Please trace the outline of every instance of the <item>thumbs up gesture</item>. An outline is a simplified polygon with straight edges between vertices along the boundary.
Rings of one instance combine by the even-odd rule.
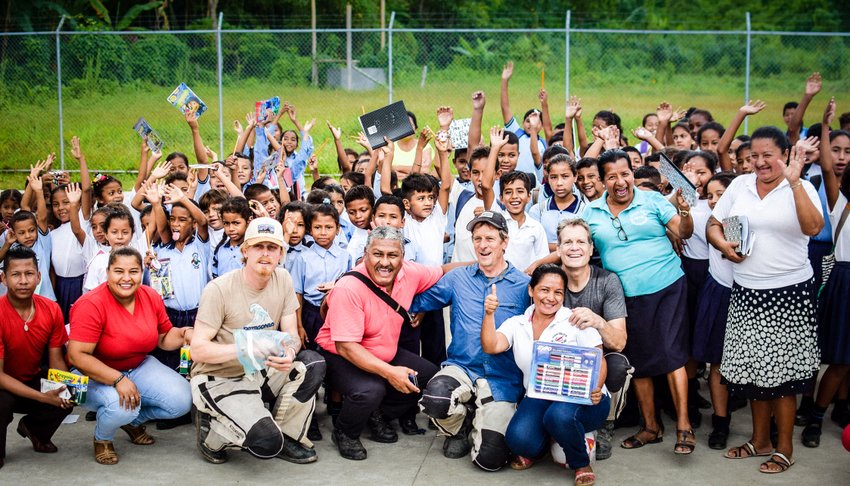
[[[484,303],[485,311],[486,315],[493,315],[498,307],[499,306],[499,302],[496,291],[496,284],[492,284],[491,293],[487,295]]]

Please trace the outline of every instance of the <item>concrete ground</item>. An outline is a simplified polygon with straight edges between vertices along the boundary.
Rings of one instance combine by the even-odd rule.
[[[222,484],[373,485],[515,485],[525,481],[536,485],[573,484],[573,473],[558,467],[548,457],[527,471],[504,470],[493,474],[480,471],[467,458],[456,460],[445,459],[442,454],[443,439],[430,430],[423,436],[401,436],[397,444],[379,444],[363,438],[369,457],[365,462],[342,460],[330,439],[330,423],[321,404],[318,409],[325,439],[316,444],[319,461],[309,465],[295,465],[276,459],[264,461],[239,451],[232,451],[230,462],[213,466],[202,459],[196,449],[193,425],[166,431],[149,430],[158,440],[153,446],[133,446],[121,430],[114,443],[122,459],[116,466],[101,466],[94,461],[92,450],[93,422],[85,422],[83,415],[76,424],[63,424],[53,439],[59,448],[57,455],[34,454],[29,442],[15,433],[16,422],[9,426],[6,465],[0,472],[0,483],[9,485],[74,483],[105,484],[171,484],[208,486]],[[759,459],[729,460],[707,446],[707,437],[710,430],[710,415],[704,412],[704,426],[697,430],[698,447],[692,456],[673,455],[674,434],[668,432],[662,443],[628,451],[615,446],[612,458],[596,462],[597,484],[689,485],[808,484],[836,485],[850,484],[850,453],[841,448],[839,428],[827,419],[819,449],[808,449],[799,444],[800,427],[795,429],[795,465],[783,474],[770,476],[758,472]],[[749,439],[750,414],[744,409],[734,414],[729,445],[737,445]],[[618,429],[615,436],[618,441],[633,433],[635,429]],[[85,410],[77,409],[74,413],[85,414]],[[420,414],[420,427],[426,424]]]

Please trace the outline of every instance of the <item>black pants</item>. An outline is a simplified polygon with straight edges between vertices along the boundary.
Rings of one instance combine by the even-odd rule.
[[[172,325],[179,328],[188,327],[193,327],[197,313],[197,308],[185,311],[182,311],[166,307],[166,312]],[[167,351],[157,348],[149,354],[155,357],[163,364],[178,372],[180,359],[179,354],[179,350]]]
[[[31,434],[43,442],[49,441],[60,425],[62,421],[73,409],[64,409],[15,395],[5,390],[0,390],[0,425],[2,429],[0,433],[0,459],[5,458],[7,427],[13,420],[13,413],[26,414],[22,419]],[[40,382],[38,378],[27,383],[29,387],[38,390],[40,389]]]
[[[445,327],[442,309],[434,311],[426,312],[423,317],[418,327],[414,328],[408,325],[403,325],[399,336],[399,347],[418,355],[420,354],[420,340],[421,342],[421,356],[434,365],[438,366],[447,359],[445,340]]]
[[[383,378],[363,370],[341,356],[322,350],[323,355],[327,363],[327,381],[330,387],[343,395],[343,406],[336,423],[337,427],[350,437],[359,437],[371,413],[380,408],[388,419],[398,418],[416,411],[421,393],[404,394],[398,391]],[[416,371],[421,390],[437,372],[438,368],[426,360],[404,349],[398,349],[396,356],[388,363],[393,366],[404,366]]]
[[[309,341],[307,344],[307,349],[315,350],[319,350],[319,348],[315,342],[316,337],[324,322],[320,312],[320,308],[304,300],[301,310],[301,320]]]

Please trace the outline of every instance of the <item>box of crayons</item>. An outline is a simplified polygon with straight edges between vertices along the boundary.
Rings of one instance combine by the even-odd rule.
[[[600,348],[590,348],[547,342],[536,341],[533,346],[532,362],[527,387],[527,396],[535,398],[591,405],[591,393],[597,386],[601,363],[603,356]]]
[[[68,394],[61,397],[69,399],[77,405],[85,404],[89,377],[59,370],[49,368],[46,380],[42,380],[42,392],[48,391],[64,385]]]

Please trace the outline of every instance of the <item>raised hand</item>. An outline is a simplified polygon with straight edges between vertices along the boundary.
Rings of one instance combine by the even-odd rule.
[[[316,155],[315,153],[310,156],[310,157],[307,164],[309,169],[312,171],[317,171],[318,169],[318,160]]]
[[[538,94],[538,98],[541,103],[541,105],[548,104],[548,94],[546,90],[542,88],[541,88]]]
[[[490,142],[491,150],[498,150],[507,143],[508,138],[504,131],[503,127],[495,126],[490,129]]]
[[[669,123],[672,119],[673,115],[673,111],[672,107],[669,103],[665,101],[660,103],[656,109],[656,115],[658,118],[660,123]]]
[[[419,135],[417,144],[419,148],[424,148],[434,137],[434,132],[427,126],[421,130]]]
[[[806,138],[798,140],[796,144],[797,147],[804,151],[801,156],[808,152],[812,152],[818,149],[820,145],[820,140],[818,136],[810,136]]]
[[[448,133],[442,130],[437,133],[434,142],[435,146],[439,152],[444,153],[448,152],[452,150],[450,137]]]
[[[148,181],[143,186],[145,192],[145,196],[149,203],[153,205],[157,205],[161,203],[162,199],[162,193],[164,190],[164,186],[160,186],[154,181]]]
[[[181,189],[176,186],[172,184],[167,184],[164,189],[165,200],[166,204],[172,204],[188,199],[185,193]]]
[[[499,301],[497,296],[497,292],[496,285],[492,283],[491,289],[491,293],[486,296],[484,304],[485,314],[488,315],[493,315],[497,309],[499,305]]]
[[[303,127],[303,130],[305,134],[311,130],[316,123],[315,117],[305,123]]]
[[[483,110],[486,104],[486,97],[484,91],[477,91],[472,94],[472,100],[473,110]]]
[[[247,113],[245,118],[248,125],[246,128],[251,129],[257,125],[256,115],[254,112],[250,112],[248,113]]]
[[[566,118],[571,120],[572,119],[580,116],[581,111],[582,107],[581,103],[581,99],[576,96],[570,96],[570,99],[568,101],[566,111]]]
[[[30,187],[37,193],[43,190],[43,182],[41,177],[35,176],[37,177],[28,176],[27,180]]]
[[[759,100],[751,100],[746,104],[744,105],[738,110],[745,115],[753,115],[758,113],[764,109],[766,105],[763,101]]]
[[[256,217],[269,217],[268,211],[264,208],[265,207],[256,200],[252,200],[248,202],[249,207],[252,211]]]
[[[80,140],[78,136],[73,136],[71,140],[71,154],[75,159],[79,161],[83,157],[83,153],[80,144]],[[147,140],[143,140],[143,147],[147,147],[146,141]]]
[[[172,164],[170,161],[166,161],[165,163],[157,167],[152,170],[149,179],[156,180],[161,179],[165,177],[170,173],[172,168]]]
[[[820,92],[822,88],[822,80],[820,72],[815,72],[807,78],[805,89],[805,94],[809,96],[813,96]]]
[[[453,119],[453,109],[449,106],[440,106],[437,110],[437,118],[441,129],[447,130],[450,125]]]
[[[332,134],[332,135],[335,140],[339,140],[340,139],[342,134],[341,129],[333,126],[330,121],[326,120],[326,122],[327,126]]]
[[[185,114],[185,119],[190,128],[194,129],[198,129],[199,126],[198,121],[198,117],[197,112],[191,111]]]
[[[372,148],[366,136],[363,132],[359,132],[357,138],[357,143],[362,146],[368,150],[372,150]]]
[[[803,147],[803,145],[799,143],[791,148],[789,163],[783,170],[784,175],[788,182],[793,186],[799,182],[804,164],[805,153],[806,151]]]
[[[233,128],[237,135],[241,135],[243,132],[243,128],[240,121],[238,120],[234,120],[233,123]]]
[[[394,156],[395,144],[385,136],[384,138],[385,144],[378,152],[387,156]]]
[[[205,152],[209,161],[211,162],[217,160],[218,160],[218,154],[213,151],[209,146],[205,146]]]
[[[286,113],[287,113],[289,118],[292,123],[296,123],[297,119],[297,112],[295,106],[287,102],[284,105]]]
[[[687,114],[687,111],[683,109],[678,109],[676,110],[675,110],[672,117],[670,121],[674,123],[679,121],[680,120],[684,119]]]
[[[529,131],[536,134],[540,131],[541,126],[540,113],[535,110],[530,114],[528,118],[529,124]]]
[[[510,79],[512,77],[513,71],[514,66],[512,61],[508,61],[508,63],[504,65],[501,79],[506,81]]]
[[[28,180],[31,177],[39,177],[42,173],[46,171],[47,163],[44,161],[38,160],[34,166],[32,164],[30,167],[30,171],[28,176]]]
[[[823,114],[822,123],[826,125],[830,125],[834,119],[836,111],[836,105],[834,96],[832,96],[825,109]]]
[[[66,189],[66,193],[69,201],[72,206],[79,206],[82,196],[82,191],[81,187],[79,183],[72,183],[67,185]]]
[[[651,132],[642,126],[632,130],[632,134],[637,138],[641,140],[648,140],[653,136]]]

